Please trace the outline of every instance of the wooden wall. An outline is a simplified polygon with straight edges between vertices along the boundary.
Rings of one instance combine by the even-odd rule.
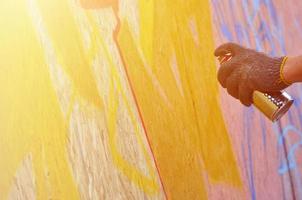
[[[214,48],[225,41],[233,41],[273,55],[300,54],[302,5],[299,1],[264,0],[260,1],[232,0],[71,0],[0,0],[0,188],[0,199],[181,199],[239,199],[277,199],[302,199],[301,172],[302,160],[300,146],[302,142],[300,100],[301,88],[298,84],[287,90],[295,99],[295,104],[286,117],[274,125],[253,107],[245,108],[220,88],[216,79],[217,63],[213,55]]]

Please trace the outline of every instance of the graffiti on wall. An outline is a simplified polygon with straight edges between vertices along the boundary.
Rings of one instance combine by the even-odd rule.
[[[301,86],[295,86],[288,91],[295,97],[294,109],[279,123],[273,124],[267,120],[253,107],[245,108],[220,89],[216,80],[216,67],[213,53],[215,46],[227,41],[233,41],[276,56],[296,50],[288,44],[290,35],[301,31],[298,8],[294,8],[294,0],[285,5],[280,2],[236,0],[226,1],[213,1],[125,0],[18,0],[14,1],[4,0],[0,4],[1,43],[0,58],[0,199],[34,198],[41,199],[252,199],[295,199],[302,197],[301,184],[301,159],[298,155],[302,144],[300,108]],[[291,31],[286,28],[290,19],[294,21]],[[288,8],[295,9],[290,16],[287,12]]]

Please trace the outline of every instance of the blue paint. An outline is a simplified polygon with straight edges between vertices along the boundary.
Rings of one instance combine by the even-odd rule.
[[[269,10],[269,12],[270,16],[273,21],[274,26],[278,26],[280,25],[279,22],[277,15],[277,13],[274,5],[272,1],[270,0],[265,0],[264,2],[266,6]]]
[[[242,141],[245,143],[247,143],[248,159],[245,159],[246,165],[247,173],[248,175],[249,187],[251,198],[252,200],[256,200],[256,191],[254,181],[254,174],[253,167],[252,152],[251,141],[250,128],[249,124],[251,115],[253,111],[253,109],[250,109],[248,108],[244,110],[244,118],[245,130],[244,132],[245,140]],[[245,144],[243,148],[245,149]]]
[[[282,193],[283,199],[287,199],[285,195],[286,191],[285,193],[284,182],[283,178],[281,178],[282,184]]]
[[[260,120],[261,129],[262,137],[262,143],[264,147],[265,151],[266,149],[266,131],[265,124],[264,120]]]
[[[243,43],[246,37],[245,37],[246,35],[243,30],[243,28],[241,24],[236,23],[235,25],[235,29],[236,37],[237,41],[241,44]]]
[[[253,22],[257,12],[254,8],[253,6],[252,13],[249,12],[250,10],[248,6],[248,2],[247,0],[243,0],[242,3],[242,7],[244,12],[243,12],[248,25],[247,30],[252,33],[252,37],[257,38],[259,38],[258,37],[257,30],[256,32],[254,25],[253,27]],[[262,50],[261,45],[258,39],[255,40],[256,44],[256,50],[260,51]]]
[[[295,99],[293,103],[293,107],[294,107],[298,114],[297,118],[298,118],[300,125],[301,127],[302,125],[302,116],[300,115],[301,111],[300,113],[300,109],[299,105],[301,104],[301,99],[300,101],[299,97],[294,97],[294,99]]]
[[[285,44],[283,36],[283,30],[281,25],[277,17],[275,7],[271,0],[261,1],[260,0],[252,1],[251,6],[248,0],[242,0],[242,7],[244,16],[247,24],[245,24],[240,21],[235,17],[234,12],[231,13],[233,19],[234,28],[236,35],[232,34],[231,28],[226,21],[226,18],[219,15],[223,15],[223,10],[221,10],[221,4],[216,0],[212,0],[214,7],[215,11],[215,15],[219,16],[219,20],[218,20],[221,32],[226,39],[230,41],[235,41],[243,45],[244,39],[247,44],[251,44],[250,38],[254,38],[256,45],[256,50],[260,51],[264,50],[262,44],[266,41],[268,41],[271,47],[271,51],[273,51],[268,53],[275,56],[278,52],[275,50],[277,49],[274,41],[277,41],[280,45],[282,53],[285,53]],[[273,22],[273,26],[268,26],[266,22],[261,15],[260,8],[261,5],[265,6],[265,8],[269,10],[269,15]],[[253,22],[257,19],[261,20],[259,21],[259,27],[255,27],[255,23]],[[234,3],[233,0],[229,2],[232,9]]]
[[[279,138],[283,136],[282,135],[279,131],[279,128],[278,123],[274,123],[273,126],[273,131],[276,135],[276,138],[280,141],[278,142],[277,143],[277,150],[279,163],[282,163],[284,160],[287,161],[285,149],[283,148],[285,144],[283,144],[284,142],[284,140],[280,140]],[[287,175],[289,176],[284,176],[289,178],[289,181],[284,181],[283,178],[285,177],[280,174],[282,179],[282,186],[284,189],[284,185],[287,185],[286,189],[287,188],[291,188],[292,184],[291,181],[291,177],[288,173]],[[288,193],[291,193],[291,191],[288,191]],[[292,195],[294,195],[293,193]],[[284,199],[286,199],[285,197]]]
[[[223,34],[227,39],[229,41],[233,41],[233,37],[231,32],[228,27],[224,22],[221,26],[221,30]]]
[[[300,20],[301,22],[301,20],[299,17],[297,20],[297,16],[296,16],[293,21],[294,23],[295,28],[299,31],[297,32],[299,32],[301,33],[296,36],[302,37],[302,33],[301,35],[302,31],[302,28]]]
[[[289,171],[293,171],[294,175],[294,179],[297,187],[295,187],[296,192],[298,192],[300,197],[302,197],[302,192],[301,188],[302,188],[301,174],[297,165],[296,159],[296,155],[297,150],[301,149],[302,145],[302,132],[292,125],[287,125],[282,129],[282,133],[280,135],[278,131],[279,138],[278,136],[278,149],[279,147],[284,145],[286,139],[289,134],[290,133],[294,133],[298,135],[300,139],[292,145],[290,141],[289,141],[287,145],[289,149],[287,155],[281,160],[279,169],[278,170],[279,174],[282,175],[286,174],[291,172]],[[280,151],[280,149],[277,150]],[[290,140],[289,138],[287,139]]]
[[[301,174],[299,170],[300,169],[296,169],[294,172],[295,176],[294,176],[295,178],[297,187],[295,187],[295,191],[296,191],[298,192],[300,197],[302,197],[302,185],[301,178]]]
[[[295,99],[293,103],[293,105],[297,108],[299,108],[300,103],[301,105],[301,101],[299,97],[300,96],[296,96],[292,95],[295,96],[293,98]]]
[[[265,21],[260,21],[260,24],[257,32],[262,34],[258,34],[259,38],[256,38],[263,44],[267,41],[270,45],[270,52],[267,52],[268,54],[272,56],[276,55],[276,46],[273,40],[273,36],[269,33],[271,32],[269,27]]]
[[[286,160],[286,159],[282,161],[278,171],[281,174],[288,172],[288,171],[297,167],[295,157],[295,152],[301,145],[302,147],[302,132],[292,125],[289,125],[282,129],[282,134],[279,136],[278,141],[278,146],[282,146],[282,148],[284,143],[285,143],[286,138],[290,131],[291,131],[294,133],[295,133],[300,136],[300,141],[292,145],[290,144],[287,157],[287,160]],[[287,161],[288,160],[288,163],[287,165]]]
[[[251,194],[252,200],[255,200],[256,198],[256,193],[254,181],[253,163],[252,156],[251,144],[250,139],[250,134],[251,133],[247,132],[248,136],[248,141],[247,139],[248,145],[248,156],[249,164],[250,174],[250,178],[249,178],[251,182],[250,184],[251,190]]]
[[[301,146],[302,148],[302,142],[298,142],[300,143],[295,143],[295,144],[291,146],[289,151],[288,155],[287,159],[288,157],[289,164],[287,164],[287,161],[282,162],[280,166],[278,172],[280,173],[278,174],[283,174],[288,172],[289,170],[294,169],[297,167],[296,161],[295,158],[295,154],[294,154],[297,149]]]
[[[254,14],[255,16],[257,12],[258,12],[260,8],[260,0],[254,0],[252,1],[254,10]]]
[[[287,116],[290,124],[294,124],[294,120],[293,117],[292,112],[290,109],[287,113]]]
[[[233,21],[230,23],[226,23],[228,18],[223,16],[224,13],[218,0],[213,0],[214,4],[215,14],[220,16],[218,21],[221,33],[226,40],[234,41],[243,45],[254,48],[259,51],[264,51],[264,44],[268,44],[270,48],[268,54],[272,56],[281,56],[280,53],[284,55],[287,54],[284,36],[284,28],[278,17],[276,8],[272,0],[241,0],[240,5],[243,12],[244,18],[238,18],[233,11],[231,14]],[[277,136],[278,140],[277,145],[278,157],[280,166],[276,169],[281,176],[292,170],[295,174],[294,178],[300,191],[302,187],[301,180],[301,175],[296,162],[295,152],[302,147],[302,138],[294,144],[285,144],[286,137],[288,137],[288,132],[293,132],[298,135],[302,134],[299,130],[292,125],[297,116],[290,110],[287,116],[290,124],[282,129],[282,133],[279,132],[277,123],[273,124],[273,129]],[[252,109],[244,109],[244,139],[241,144],[246,176],[248,177],[248,183],[251,199],[256,199],[256,192],[254,182],[253,160],[251,138],[253,133],[251,129],[250,120],[255,116]],[[262,145],[266,148],[267,142],[265,123],[264,118],[260,118],[259,122],[261,126]],[[294,109],[298,112],[300,111],[302,95],[302,87],[299,85],[299,96],[295,95]],[[296,19],[293,23],[301,33],[302,31],[300,22]],[[238,5],[238,1],[230,0],[229,3],[231,9]],[[269,19],[267,20],[262,14],[263,9],[266,9]],[[287,155],[284,155],[284,145],[287,145],[288,149]],[[299,117],[299,121],[302,127],[302,115],[298,113]],[[285,191],[283,191],[283,196],[285,199]]]

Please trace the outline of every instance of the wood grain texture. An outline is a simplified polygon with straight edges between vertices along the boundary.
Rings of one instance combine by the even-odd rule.
[[[32,156],[30,155],[25,156],[25,157],[15,175],[14,180],[10,189],[10,191],[8,197],[9,200],[13,200],[32,199],[32,200],[36,199],[36,189],[33,171],[32,160]]]
[[[302,125],[301,120],[301,85],[292,86],[288,91],[295,99],[294,107],[280,122],[273,124],[254,108],[245,108],[220,88],[216,79],[217,64],[213,55],[214,47],[226,41],[234,41],[274,55],[301,54],[301,3],[295,0],[281,1],[214,0],[210,1],[190,0],[120,0],[1,0],[0,5],[0,194],[0,199],[181,199],[222,199],[281,200],[302,199],[301,166]]]

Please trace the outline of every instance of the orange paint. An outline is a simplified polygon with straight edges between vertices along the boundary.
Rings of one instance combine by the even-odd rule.
[[[142,116],[146,124],[146,128],[150,141],[168,197],[172,199],[207,199],[207,194],[202,177],[203,169],[207,173],[211,183],[224,183],[236,186],[241,186],[241,182],[229,139],[225,127],[217,99],[218,95],[215,66],[212,58],[213,41],[208,39],[212,35],[207,4],[197,1],[188,3],[161,1],[154,1],[154,28],[152,38],[150,38],[153,50],[153,60],[149,63],[144,63],[139,52],[140,47],[135,45],[131,30],[125,20],[121,26],[118,41],[125,59],[127,71],[135,93]],[[158,97],[157,86],[153,84],[144,66],[149,65],[153,71],[154,75],[163,87],[173,107],[168,106],[162,98]],[[175,53],[176,61],[180,76],[176,81],[169,62]],[[195,20],[197,36],[192,34],[189,24],[191,20]],[[179,80],[184,90],[184,97],[179,91],[177,84]],[[140,16],[144,14],[145,10],[141,10]],[[196,43],[196,36],[201,44]],[[145,27],[139,27],[142,32]],[[204,168],[200,164],[204,162]],[[150,25],[146,22],[145,26]]]
[[[113,7],[114,13],[116,17],[117,21],[117,25],[116,28],[113,33],[113,38],[116,44],[121,57],[122,62],[125,68],[126,73],[130,86],[131,90],[138,112],[143,128],[150,150],[154,160],[155,166],[157,170],[159,177],[160,182],[165,196],[167,199],[167,194],[165,188],[165,184],[164,184],[162,179],[160,170],[152,148],[149,136],[147,132],[146,125],[145,127],[144,119],[142,115],[141,110],[136,97],[134,89],[127,70],[127,64],[124,58],[123,53],[121,49],[120,44],[118,39],[118,35],[120,31],[121,27],[121,21],[118,15],[118,4],[115,4]]]
[[[165,188],[167,193],[168,199],[173,199],[177,198],[182,199],[194,199],[195,196],[201,199],[206,199],[206,191],[201,177],[202,169],[194,156],[195,152],[195,147],[190,145],[184,145],[184,141],[188,140],[191,141],[191,134],[197,130],[189,126],[190,122],[189,116],[184,112],[180,112],[185,108],[180,102],[179,106],[173,106],[175,110],[171,112],[162,101],[157,101],[153,99],[154,103],[147,101],[143,97],[157,96],[156,88],[152,85],[150,80],[143,67],[143,62],[139,59],[137,50],[127,25],[122,28],[121,36],[123,34],[123,38],[119,37],[119,43],[124,47],[127,43],[127,52],[125,52],[126,61],[129,67],[129,74],[132,78],[134,91],[135,91],[142,110],[142,114],[146,122],[146,128],[155,156],[163,182]],[[180,130],[185,130],[186,128],[188,132],[188,135],[180,135]],[[153,112],[160,113],[161,116],[159,120],[155,120],[159,116]],[[182,100],[181,96],[178,96],[176,101],[181,102]],[[174,124],[178,118],[182,121],[177,121],[178,125]],[[137,86],[139,80],[139,84],[145,86],[143,87]],[[149,106],[148,106],[142,101],[148,102]],[[137,66],[134,68],[130,67],[132,66]],[[145,77],[142,79],[137,77]],[[153,122],[151,124],[147,122]]]
[[[113,7],[118,4],[118,0],[80,0],[81,6],[86,9],[97,9],[113,6]]]
[[[135,108],[131,107],[126,92],[123,87],[121,81],[121,77],[117,70],[113,60],[114,58],[110,53],[108,48],[98,29],[97,24],[93,16],[87,13],[87,17],[90,24],[92,28],[92,34],[96,36],[92,42],[94,44],[101,44],[100,47],[104,52],[109,64],[110,77],[111,77],[109,93],[108,104],[107,108],[109,113],[107,117],[108,124],[109,142],[113,159],[116,165],[121,171],[131,182],[135,184],[140,188],[147,194],[153,195],[159,193],[160,186],[155,178],[156,170],[153,169],[152,157],[151,160],[147,150],[149,146],[146,147],[139,130],[140,120],[137,120],[134,113]],[[116,142],[117,134],[117,113],[120,102],[119,101],[119,95],[121,95],[127,111],[128,112],[133,126],[135,131],[134,131],[140,147],[145,157],[148,170],[150,175],[146,176],[139,170],[127,160],[123,159],[123,154],[119,152]],[[99,51],[95,49],[94,51],[91,51],[92,55],[96,54]]]
[[[218,93],[215,66],[212,58],[213,45],[208,2],[201,2],[197,0],[188,2],[154,1],[154,12],[150,14],[145,8],[151,8],[152,5],[145,6],[149,1],[140,0],[140,18],[147,20],[139,25],[142,37],[139,44],[134,39],[126,19],[120,20],[118,14],[118,2],[110,4],[106,1],[99,1],[98,7],[112,5],[117,21],[117,25],[113,37],[120,52],[144,128],[151,147],[166,194],[168,199],[207,199],[207,192],[203,180],[203,173],[207,173],[211,184],[223,183],[235,186],[241,186],[241,181],[229,138],[227,134],[218,102]],[[160,84],[171,105],[166,102],[158,93]],[[151,69],[152,76],[157,79],[159,86],[155,85],[146,69],[147,64]],[[170,66],[173,59],[174,67]],[[180,85],[184,92],[179,91]],[[192,35],[192,23],[194,27]],[[174,76],[176,71],[178,75]]]
[[[81,3],[82,7],[88,9],[88,8],[92,9],[103,8],[110,6],[111,6],[114,12],[115,18],[116,16],[117,23],[116,27],[113,33],[113,40],[114,40],[116,44],[121,57],[122,62],[125,67],[126,63],[123,57],[123,55],[121,49],[119,45],[118,38],[119,30],[120,32],[121,23],[120,19],[118,15],[118,10],[119,6],[117,0],[111,0],[113,1],[107,0],[92,1],[90,0],[81,0]],[[125,68],[127,76],[134,99],[136,105],[138,110],[139,116],[140,117],[144,132],[145,132],[148,144],[150,148],[151,153],[154,159],[155,166],[159,175],[159,177],[165,196],[167,197],[165,190],[164,185],[162,181],[156,160],[154,157],[154,154],[150,144],[150,141],[148,137],[147,132],[142,116],[136,97],[134,93],[132,85],[127,72],[127,68],[126,70]],[[94,4],[91,2],[95,2]]]

